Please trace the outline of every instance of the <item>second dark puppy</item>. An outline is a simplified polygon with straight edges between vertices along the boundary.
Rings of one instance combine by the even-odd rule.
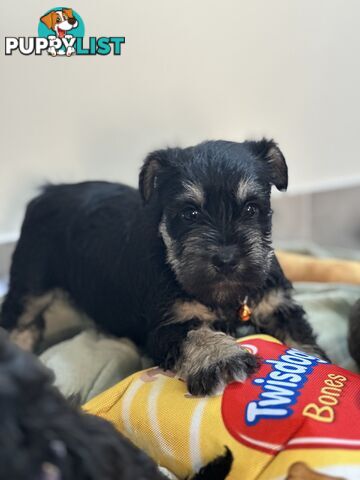
[[[10,289],[2,308],[2,325],[19,337],[40,326],[42,313],[60,289],[68,293],[73,302],[105,329],[115,335],[129,337],[139,344],[146,346],[153,359],[164,368],[174,370],[186,381],[192,394],[211,394],[223,389],[226,384],[235,380],[243,380],[257,368],[257,358],[238,347],[232,337],[251,332],[268,333],[290,344],[321,354],[311,328],[305,318],[303,309],[294,302],[291,296],[292,287],[283,274],[272,249],[270,192],[273,184],[280,190],[286,190],[288,181],[286,161],[274,141],[263,140],[240,143],[214,141],[183,149],[175,148],[154,152],[147,157],[141,171],[138,190],[120,184],[101,182],[89,182],[73,185],[47,186],[43,193],[29,204],[11,268]],[[253,311],[250,323],[242,324],[238,313],[246,301]]]

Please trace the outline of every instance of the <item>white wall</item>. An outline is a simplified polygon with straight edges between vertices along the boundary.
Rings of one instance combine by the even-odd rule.
[[[66,5],[78,11],[84,19],[87,35],[126,35],[126,43],[122,56],[57,58],[14,55],[6,58],[3,52],[4,39],[0,38],[0,162],[0,235],[18,230],[26,201],[43,181],[74,181],[90,178],[114,179],[135,184],[139,167],[146,152],[154,148],[178,143],[187,145],[209,138],[242,139],[247,136],[272,135],[280,144],[288,160],[291,176],[291,190],[318,187],[327,182],[357,181],[360,177],[358,149],[360,98],[360,30],[359,26],[360,4],[358,0],[163,0],[75,0]],[[2,36],[36,35],[38,18],[54,4],[42,0],[22,1],[0,2],[0,31]]]

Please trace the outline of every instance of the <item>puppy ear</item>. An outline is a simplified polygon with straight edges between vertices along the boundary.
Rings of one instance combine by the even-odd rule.
[[[72,9],[68,9],[64,8],[62,9],[63,13],[64,13],[69,17],[67,18],[72,18],[73,16],[73,11]]]
[[[277,189],[281,191],[286,191],[288,184],[288,168],[283,154],[274,140],[263,139],[259,141],[250,141],[244,142],[255,156],[267,162],[271,169],[271,183],[276,186]]]
[[[151,153],[147,156],[142,167],[140,171],[139,180],[139,190],[142,197],[144,203],[148,203],[154,191],[157,187],[157,181],[158,175],[162,167],[164,167],[167,163],[167,159],[168,155],[166,150],[160,150]]]
[[[49,13],[45,15],[40,18],[40,21],[46,25],[48,29],[52,29],[53,27],[53,16],[54,12],[49,12]]]

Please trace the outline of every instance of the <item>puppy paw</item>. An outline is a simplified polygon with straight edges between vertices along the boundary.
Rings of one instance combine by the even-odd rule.
[[[309,346],[309,348],[305,348],[307,347],[306,345],[304,350],[307,354],[308,353],[317,357],[321,360],[331,363],[331,361],[327,354],[325,352],[321,347],[317,345],[312,345],[314,346]]]
[[[214,395],[222,393],[227,384],[235,381],[242,382],[259,368],[260,363],[259,358],[249,352],[236,343],[234,339],[222,333],[213,331],[205,328],[189,332],[188,336],[184,345],[183,354],[178,372],[179,376],[185,379],[190,393],[197,396]]]
[[[209,364],[207,367],[198,369],[196,373],[190,375],[187,379],[187,384],[189,392],[193,395],[199,396],[214,395],[218,395],[222,393],[227,385],[235,381],[240,382],[245,381],[247,377],[254,373],[259,368],[259,361],[256,356],[239,348],[237,353],[223,360],[219,360],[213,364]]]
[[[292,342],[291,341],[287,344],[293,347],[310,355],[317,357],[321,360],[326,362],[331,363],[331,361],[325,352],[321,347],[316,344],[303,344]]]

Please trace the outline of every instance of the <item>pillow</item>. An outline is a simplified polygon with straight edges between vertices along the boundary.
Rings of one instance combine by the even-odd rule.
[[[181,479],[187,478],[229,448],[235,457],[229,479],[258,480],[284,479],[290,466],[300,460],[317,470],[330,475],[344,477],[350,480],[360,479],[360,417],[359,413],[360,389],[360,376],[328,363],[313,356],[282,344],[273,338],[263,335],[258,335],[241,339],[239,344],[263,358],[260,370],[251,378],[242,383],[235,382],[227,386],[222,396],[213,397],[193,397],[187,391],[185,383],[170,372],[155,368],[136,373],[87,403],[83,408],[88,412],[102,417],[110,421],[136,445],[147,452],[159,465],[168,469]]]
[[[40,360],[55,373],[55,383],[65,397],[74,397],[82,403],[97,395],[134,372],[144,368],[137,348],[131,341],[125,338],[114,338],[103,334],[94,329],[88,329],[74,337],[58,344],[48,349],[40,356]]]

